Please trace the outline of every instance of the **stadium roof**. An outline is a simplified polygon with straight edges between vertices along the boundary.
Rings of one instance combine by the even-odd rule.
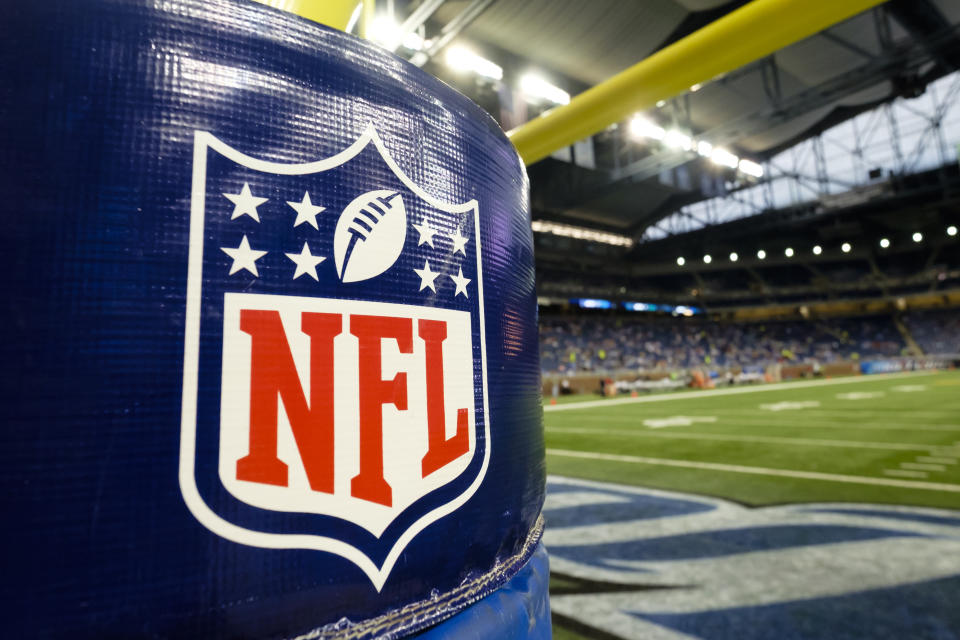
[[[657,237],[651,226],[690,204],[749,185],[757,176],[718,167],[706,158],[719,148],[747,161],[748,172],[761,173],[752,162],[760,164],[813,135],[899,96],[917,97],[930,82],[960,67],[960,5],[950,0],[892,0],[750,65],[704,84],[644,115],[640,128],[653,126],[652,138],[626,122],[594,138],[592,145],[582,144],[531,167],[534,218],[617,232],[639,240]],[[408,6],[406,27],[421,23],[426,44],[420,51],[401,49],[402,53],[477,99],[508,129],[563,100],[563,93],[575,95],[746,3],[742,0],[594,0],[585,3],[580,0],[423,0]],[[448,59],[452,49],[494,64],[494,76],[471,71],[471,64]],[[552,98],[525,83],[531,73],[561,92]]]
[[[529,167],[537,258],[538,286],[542,295],[649,299],[719,306],[829,297],[899,295],[960,284],[959,237],[945,232],[960,225],[960,176],[956,164],[960,125],[960,4],[952,0],[892,0],[764,58],[703,84]],[[716,0],[423,0],[408,5],[396,16],[413,40],[397,46],[398,52],[471,96],[508,129],[519,125],[747,3]]]

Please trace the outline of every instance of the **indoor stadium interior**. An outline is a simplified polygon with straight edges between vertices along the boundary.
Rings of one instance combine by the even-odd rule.
[[[0,104],[7,151],[0,160],[14,266],[8,281],[4,437],[0,476],[13,495],[4,507],[10,575],[1,594],[14,638],[460,639],[657,640],[960,640],[960,0],[62,0],[11,5],[0,48]]]

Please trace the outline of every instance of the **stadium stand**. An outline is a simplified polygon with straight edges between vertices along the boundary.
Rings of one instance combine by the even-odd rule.
[[[907,345],[890,316],[857,317],[811,321],[779,321],[756,323],[723,323],[688,318],[638,319],[620,316],[606,317],[581,316],[549,317],[541,319],[541,367],[544,373],[561,373],[690,368],[695,367],[730,368],[763,367],[776,363],[828,363],[843,360],[904,355]],[[956,319],[932,315],[923,323],[925,344],[935,345],[946,344],[949,327],[956,328]]]
[[[913,337],[926,354],[960,354],[960,310],[927,310],[910,314],[904,319]]]

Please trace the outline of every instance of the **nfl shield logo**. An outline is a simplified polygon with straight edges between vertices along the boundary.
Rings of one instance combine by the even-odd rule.
[[[356,564],[380,591],[403,548],[427,525],[454,512],[470,498],[484,478],[490,455],[480,237],[477,201],[453,204],[438,201],[403,173],[371,125],[354,144],[331,158],[303,164],[284,164],[247,157],[204,131],[195,135],[186,318],[180,473],[180,487],[190,511],[206,528],[233,542],[266,548],[311,549],[336,554]]]

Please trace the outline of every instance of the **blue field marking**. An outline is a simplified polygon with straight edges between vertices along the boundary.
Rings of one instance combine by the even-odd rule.
[[[551,476],[547,487],[545,542],[551,553],[551,572],[574,583],[590,584],[581,593],[568,587],[551,598],[555,614],[614,637],[662,640],[784,638],[802,640],[861,638],[960,638],[960,609],[956,605],[960,584],[960,512],[942,509],[834,503],[787,505],[753,508],[721,499]]]
[[[865,517],[888,518],[947,525],[960,527],[960,515],[955,517],[951,516],[938,516],[919,513],[912,513],[881,509],[867,509],[863,508],[857,509],[833,508],[817,508],[809,510],[812,512],[821,513],[831,513],[853,515]]]
[[[960,637],[960,608],[956,605],[960,590],[960,576],[894,588],[873,590],[850,595],[787,602],[775,605],[726,609],[688,614],[634,614],[639,618],[690,636],[709,639],[767,640],[774,637],[780,640],[860,640],[867,638],[874,640],[955,640]]]
[[[685,515],[712,510],[712,506],[697,501],[670,499],[649,495],[640,495],[624,492],[614,492],[588,488],[586,491],[596,493],[598,503],[579,506],[557,507],[545,509],[544,514],[550,528],[559,528],[628,520],[638,520]],[[585,490],[579,487],[565,487],[559,484],[553,494]],[[612,497],[618,498],[614,502],[603,501]]]
[[[772,526],[737,528],[684,534],[665,537],[604,544],[587,544],[576,546],[553,546],[550,551],[559,556],[590,564],[617,566],[616,561],[673,561],[714,558],[760,551],[770,551],[808,546],[871,540],[893,537],[924,537],[917,534],[886,529],[830,525],[776,525]]]

